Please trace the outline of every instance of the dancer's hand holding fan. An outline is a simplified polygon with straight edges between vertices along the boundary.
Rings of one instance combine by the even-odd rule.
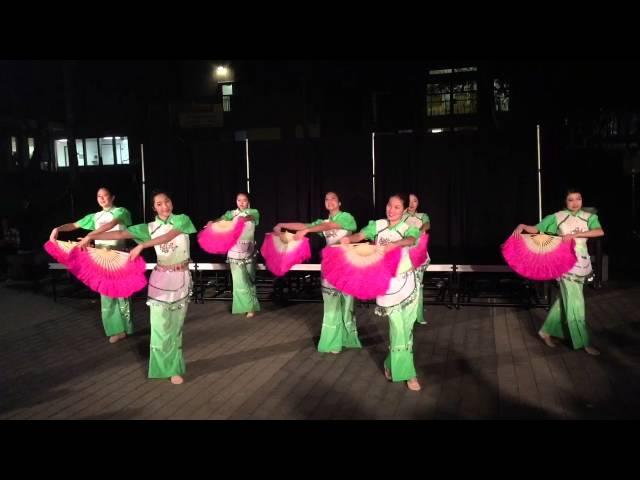
[[[226,254],[236,243],[242,234],[247,223],[245,218],[237,215],[232,221],[222,220],[211,222],[203,229],[198,233],[197,240],[202,249],[207,252],[213,254]]]
[[[423,265],[424,265],[428,258],[428,248],[429,234],[422,232],[420,235],[418,243],[415,246],[409,247],[409,255],[413,266],[416,270]]]
[[[402,248],[390,249],[380,246],[363,243],[350,244],[346,243],[325,247],[322,251],[322,261],[321,265],[323,277],[336,288],[346,294],[351,295],[361,300],[369,300],[384,294],[388,290],[391,279],[395,276],[402,253]]]
[[[55,239],[50,239],[44,244],[44,248],[46,252],[50,255],[58,262],[69,268],[69,255],[71,251],[78,243],[73,241],[63,241]]]
[[[145,275],[146,263],[142,257],[130,258],[129,253],[112,249],[87,247],[83,250],[74,247],[69,256],[70,271],[82,282],[91,289],[103,295],[113,298],[125,298],[142,289],[147,285],[147,280]]]
[[[503,257],[510,268],[523,277],[533,280],[543,281],[556,279],[570,271],[574,266],[577,260],[575,249],[575,239],[563,240],[563,237],[538,233],[534,234],[514,232],[501,247]]]
[[[305,237],[299,240],[294,239],[294,235],[288,232],[276,233],[266,233],[260,252],[265,260],[266,268],[278,277],[284,275],[296,264],[302,263],[311,257],[311,253],[309,239]]]

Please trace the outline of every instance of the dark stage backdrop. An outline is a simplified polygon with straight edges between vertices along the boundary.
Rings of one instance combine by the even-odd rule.
[[[428,212],[432,220],[430,250],[434,263],[502,263],[499,247],[518,223],[536,223],[538,219],[536,137],[534,130],[520,133],[452,132],[443,135],[375,134],[376,183],[374,207],[372,185],[372,135],[249,142],[252,206],[261,210],[261,221],[256,238],[260,245],[265,235],[277,222],[300,221],[305,222],[325,216],[324,193],[331,189],[340,193],[343,209],[352,213],[361,229],[369,220],[383,217],[388,196],[398,191],[417,193],[421,201],[420,210]],[[207,221],[235,207],[235,193],[246,189],[245,143],[202,138],[173,140],[169,132],[159,132],[145,141],[145,157],[148,195],[154,187],[168,188],[173,194],[176,211],[187,213],[199,229]],[[604,227],[608,228],[606,244],[624,231],[628,191],[621,158],[592,151],[570,151],[561,146],[567,143],[552,132],[543,130],[543,214],[551,213],[562,207],[564,188],[576,184],[585,191],[585,206],[598,208]],[[101,184],[114,187],[121,204],[131,208],[137,223],[142,221],[139,165],[117,174],[105,172],[95,176],[82,175],[81,186],[73,190],[73,206],[76,216],[95,210],[95,189]],[[193,238],[193,259],[221,261],[200,251]],[[58,185],[59,207],[70,208],[70,200]],[[313,236],[314,261],[323,243],[319,236]],[[620,185],[619,193],[610,195],[611,185]]]

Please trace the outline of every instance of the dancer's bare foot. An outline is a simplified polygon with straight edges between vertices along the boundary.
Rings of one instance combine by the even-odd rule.
[[[172,376],[170,380],[172,384],[179,385],[183,383],[184,381],[183,377],[176,375],[177,376]]]
[[[249,312],[246,314],[246,318],[253,318],[255,315],[255,313],[253,312]]]
[[[421,390],[421,386],[418,381],[416,377],[413,378],[407,381],[407,386],[410,390],[415,391],[419,391]]]
[[[123,332],[117,335],[112,336],[109,338],[109,342],[112,344],[114,344],[123,339],[126,338],[127,334]]]
[[[390,371],[385,367],[384,370],[384,374],[385,378],[389,381],[392,381],[392,376]]]
[[[334,354],[338,354],[342,352],[338,351],[331,351],[330,353]]]
[[[600,351],[593,347],[589,346],[588,345],[585,349],[586,353],[596,356],[600,355]]]
[[[552,348],[556,348],[556,344],[553,341],[549,335],[539,330],[538,334],[543,341],[546,345]]]

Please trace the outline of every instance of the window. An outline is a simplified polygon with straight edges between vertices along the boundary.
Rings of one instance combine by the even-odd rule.
[[[130,161],[129,154],[128,141],[128,137],[104,137],[98,138],[75,139],[78,167],[93,167],[102,165],[106,166],[123,165],[129,165]],[[55,141],[55,147],[56,165],[59,167],[69,167],[69,156],[67,146],[67,139],[59,139]]]
[[[444,75],[453,73],[474,72],[478,71],[476,66],[468,66],[466,67],[447,68],[433,69],[429,70],[429,75]]]
[[[444,69],[435,69],[429,70],[429,74],[432,75],[438,75],[447,74],[451,74],[453,70],[451,68],[448,68]]]
[[[54,141],[55,149],[56,165],[59,167],[68,167],[69,165],[68,149],[67,144],[67,139],[58,139]]]
[[[18,167],[20,164],[20,160],[18,154],[17,141],[17,137],[13,136],[10,137],[11,157],[12,163],[14,167]]]
[[[453,84],[453,113],[457,115],[460,114],[469,114],[476,113],[477,109],[477,83],[474,79],[473,81],[464,81]]]
[[[115,165],[114,148],[113,137],[104,137],[100,139],[100,154],[102,161],[102,165]]]
[[[432,80],[427,83],[427,116],[462,115],[477,113],[478,101],[478,88],[476,79],[469,75],[468,72],[477,72],[477,67],[473,66],[468,66],[464,67],[443,68],[428,70]]]
[[[86,152],[86,166],[96,166],[100,164],[99,159],[98,146],[98,142],[96,138],[89,138],[85,140]]]
[[[617,115],[615,113],[611,113],[606,119],[605,124],[605,136],[617,136],[619,132],[619,124]]]
[[[430,116],[446,115],[450,113],[451,93],[451,88],[449,84],[443,83],[439,83],[435,84],[427,84],[427,115]]]
[[[116,159],[118,164],[129,165],[129,160],[128,137],[115,137]]]
[[[78,161],[78,166],[85,166],[84,144],[83,140],[81,139],[76,139],[76,149]]]
[[[499,79],[494,79],[494,103],[496,112],[509,112],[510,96],[510,86],[509,82]]]
[[[31,159],[32,159],[35,149],[35,141],[34,137],[28,137],[28,158]]]
[[[231,111],[231,97],[233,94],[233,84],[230,83],[221,85],[222,96],[222,100],[223,112],[227,112]]]
[[[475,80],[463,80],[447,83],[431,83],[427,85],[427,116],[472,114],[477,112],[477,102],[478,98],[477,83]]]

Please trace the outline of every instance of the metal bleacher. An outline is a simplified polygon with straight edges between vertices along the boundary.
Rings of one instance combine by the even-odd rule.
[[[483,306],[523,306],[529,308],[549,308],[551,301],[551,282],[533,282],[520,278],[507,265],[485,265],[431,264],[424,275],[424,304],[441,305],[457,309],[465,305]],[[320,264],[296,264],[284,277],[275,278],[261,262],[257,267],[256,283],[258,296],[261,300],[270,300],[282,302],[322,302],[320,291]],[[231,281],[228,263],[192,262],[188,267],[193,273],[194,288],[193,296],[195,303],[203,303],[209,301],[231,301]],[[57,263],[49,263],[54,300],[58,299],[56,286],[60,273],[67,269],[64,265]],[[146,263],[147,270],[152,270],[156,263]],[[365,305],[372,302],[359,302]]]

